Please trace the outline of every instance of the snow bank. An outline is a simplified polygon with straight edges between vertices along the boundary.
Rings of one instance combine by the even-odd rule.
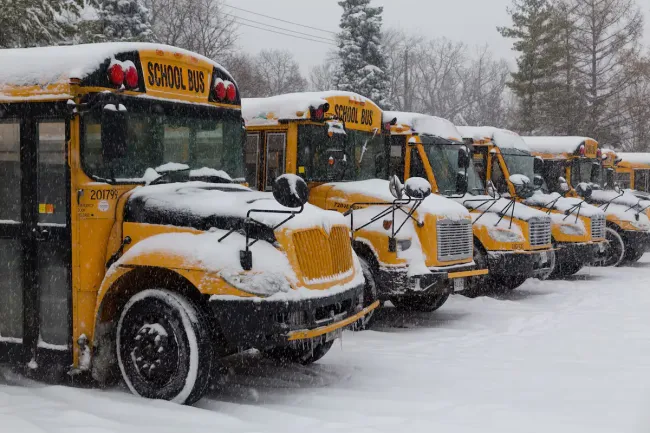
[[[643,164],[650,165],[650,153],[619,152],[617,155],[623,162],[626,162],[638,164]]]
[[[568,136],[542,136],[538,137],[528,136],[523,137],[523,139],[532,152],[557,154],[566,153],[575,153],[581,144],[588,140],[596,141],[588,137]]]
[[[469,138],[475,140],[490,140],[496,144],[499,148],[506,149],[518,149],[526,152],[530,152],[529,148],[521,137],[516,133],[509,130],[486,126],[484,127],[458,126],[458,129],[464,138]]]
[[[242,98],[242,115],[247,125],[275,125],[281,120],[292,120],[305,119],[309,118],[309,107],[315,108],[324,104],[328,103],[327,98],[344,96],[356,101],[365,103],[370,100],[356,93],[343,91],[323,91],[321,92],[308,92],[292,93],[263,98]]]
[[[453,123],[445,119],[439,117],[417,113],[393,111],[385,111],[383,114],[383,122],[389,122],[396,118],[398,125],[406,126],[411,130],[408,132],[416,132],[420,134],[426,134],[439,137],[453,141],[462,141],[462,135]]]
[[[195,57],[225,71],[223,67],[207,57],[179,48],[161,44],[126,42],[113,43],[87,44],[67,46],[44,47],[21,49],[6,49],[0,50],[0,83],[12,85],[42,85],[67,82],[73,78],[83,78],[98,69],[103,62],[119,53],[132,51],[147,50],[161,50]]]
[[[291,210],[278,203],[270,192],[257,192],[243,186],[234,184],[217,184],[201,182],[178,183],[144,186],[135,189],[130,199],[143,199],[145,208],[190,213],[203,217],[215,215],[245,218],[248,211],[252,209],[267,210]],[[306,204],[303,211],[287,222],[284,227],[295,229],[319,226],[328,232],[333,224],[346,224],[344,217],[337,212],[323,210],[310,204]],[[251,216],[263,224],[271,227],[286,219],[288,215],[282,214],[255,213]]]

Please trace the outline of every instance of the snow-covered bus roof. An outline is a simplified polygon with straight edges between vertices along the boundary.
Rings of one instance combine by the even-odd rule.
[[[621,163],[626,163],[642,165],[648,165],[650,169],[650,153],[642,152],[620,152],[616,155],[621,159]]]
[[[162,44],[128,42],[106,43],[10,49],[0,49],[0,89],[4,86],[46,85],[60,83],[66,83],[73,79],[81,79],[95,72],[105,61],[121,53],[147,50],[152,51],[160,50],[188,56],[213,65],[229,75],[222,66],[208,58],[187,50]]]
[[[409,112],[391,111],[384,111],[383,116],[383,122],[386,123],[396,119],[396,125],[409,128],[402,133],[412,133],[427,134],[454,141],[462,141],[462,135],[453,123],[446,119],[430,115]]]
[[[525,136],[523,138],[525,142],[533,152],[555,154],[572,154],[577,151],[581,144],[588,142],[596,143],[596,141],[589,137],[571,136]]]
[[[309,107],[317,108],[325,104],[330,104],[330,112],[334,111],[330,101],[343,98],[354,104],[361,106],[369,105],[375,109],[379,109],[370,99],[353,92],[330,90],[332,91],[307,92],[291,93],[262,98],[242,98],[242,114],[247,126],[258,125],[276,125],[282,120],[296,120],[309,119]]]
[[[516,133],[510,130],[487,126],[459,126],[458,129],[461,133],[463,137],[477,141],[486,140],[490,140],[501,149],[516,149],[527,152],[531,151],[524,140]]]

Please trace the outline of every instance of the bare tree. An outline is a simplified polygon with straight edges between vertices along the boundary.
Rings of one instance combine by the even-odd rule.
[[[634,76],[625,71],[637,60],[639,53],[639,41],[643,31],[643,16],[635,0],[571,0],[575,10],[573,15],[576,23],[575,42],[577,69],[585,86],[587,107],[584,133],[594,136],[602,141],[617,141],[614,136],[615,130],[621,131],[617,125],[622,119],[619,111],[611,112],[611,108],[617,110],[625,107],[621,105],[622,97],[634,83]]]
[[[299,65],[296,61],[291,52],[287,50],[263,50],[256,56],[256,69],[259,76],[262,87],[261,96],[269,96],[286,93],[304,91],[307,87],[307,80],[301,75]]]
[[[236,80],[242,97],[259,97],[264,96],[264,86],[261,78],[258,72],[255,56],[244,53],[235,53],[228,56],[224,63],[226,67]]]
[[[232,53],[237,39],[237,24],[234,18],[224,12],[223,0],[146,0],[147,7],[150,9],[153,29],[157,40],[167,44],[181,47],[198,53],[213,59],[218,59]]]

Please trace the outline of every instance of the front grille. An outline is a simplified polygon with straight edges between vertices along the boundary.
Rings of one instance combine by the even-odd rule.
[[[326,281],[334,279],[351,271],[352,267],[352,251],[348,231],[345,227],[338,226],[332,228],[328,236],[323,230],[313,229],[295,232],[292,237],[295,248],[297,258],[303,278],[308,282]]]
[[[439,261],[452,261],[470,258],[473,256],[473,236],[472,225],[469,220],[459,221],[441,220],[437,222],[437,245],[438,249],[437,254]]]
[[[551,243],[551,222],[550,218],[534,218],[528,221],[529,225],[529,236],[531,248],[532,247],[547,245]]]
[[[591,218],[591,236],[592,240],[599,239],[605,239],[605,234],[606,220],[604,215],[597,215],[592,217]]]

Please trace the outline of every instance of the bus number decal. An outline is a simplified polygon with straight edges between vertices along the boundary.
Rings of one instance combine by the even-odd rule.
[[[205,89],[205,73],[202,71],[196,71],[188,68],[186,72],[182,67],[163,64],[149,61],[147,62],[148,82],[150,86],[165,87],[178,90],[184,90],[193,91],[196,93],[204,93]]]
[[[118,198],[118,194],[117,190],[107,190],[102,189],[98,190],[90,190],[90,199],[93,200],[99,200],[116,199]]]

